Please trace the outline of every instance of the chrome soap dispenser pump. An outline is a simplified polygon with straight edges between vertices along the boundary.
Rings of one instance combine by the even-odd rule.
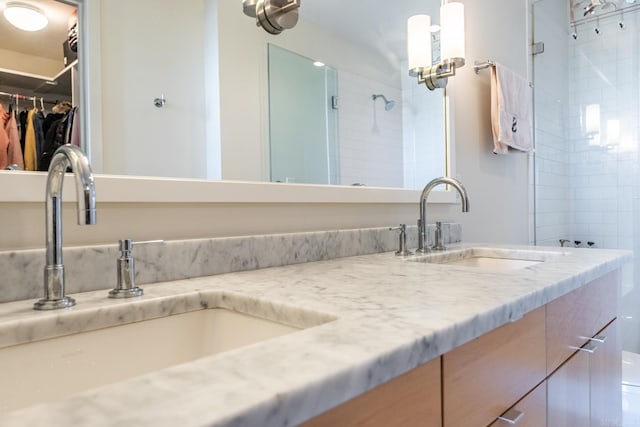
[[[137,297],[143,295],[143,289],[135,285],[135,260],[132,254],[134,245],[160,243],[164,240],[156,240],[136,242],[130,239],[119,240],[120,257],[117,260],[117,287],[109,291],[108,298],[124,298]]]

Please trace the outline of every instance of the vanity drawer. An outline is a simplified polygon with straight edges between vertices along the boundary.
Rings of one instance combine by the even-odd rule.
[[[506,427],[514,425],[518,427],[538,427],[547,425],[547,384],[545,380],[525,397],[501,416],[512,420],[510,421],[498,419],[488,427]],[[514,414],[520,414],[520,418],[513,418]]]
[[[616,317],[619,296],[620,271],[616,270],[601,277],[582,287],[547,304],[546,322],[547,326],[547,374],[552,373],[579,348],[587,342],[587,338],[593,336]]]
[[[344,426],[373,427],[441,427],[441,359],[437,358],[418,367],[316,417],[302,424],[301,427],[329,427]]]
[[[493,422],[510,407],[545,379],[545,308],[541,307],[525,315],[518,321],[505,325],[445,354],[443,358],[443,387],[444,427],[486,426]]]

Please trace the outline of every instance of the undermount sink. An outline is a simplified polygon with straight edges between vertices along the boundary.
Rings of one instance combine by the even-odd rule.
[[[115,326],[22,344],[0,349],[0,363],[3,385],[0,389],[0,412],[6,412],[35,404],[63,398],[72,394],[100,386],[113,383],[204,357],[243,347],[297,331],[310,326],[298,327],[260,318],[223,308],[209,308],[195,311]],[[331,319],[318,319],[318,325]]]
[[[529,267],[539,264],[557,256],[562,255],[562,252],[538,250],[483,248],[467,248],[434,253],[423,256],[412,257],[409,261],[442,264],[470,267],[495,271],[507,271],[523,269]]]

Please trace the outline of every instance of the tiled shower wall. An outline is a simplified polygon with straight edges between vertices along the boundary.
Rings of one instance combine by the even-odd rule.
[[[571,172],[573,217],[571,232],[575,238],[584,242],[593,241],[598,247],[609,248],[633,249],[634,233],[633,213],[638,184],[638,78],[638,11],[624,16],[624,29],[618,28],[619,15],[577,26],[577,40],[569,37],[571,51],[569,75],[570,104],[569,133],[572,154],[571,159]],[[595,127],[600,129],[598,133],[587,135],[586,105],[599,105],[600,117]],[[612,120],[619,123],[620,131],[618,136],[611,127]],[[597,25],[600,30],[599,36],[594,29]]]
[[[401,90],[343,70],[338,71],[339,102],[339,117],[340,183],[344,185],[361,184],[369,186],[403,187],[402,113]],[[392,110],[386,112],[382,98],[373,102],[372,94],[383,94],[390,100],[396,101]]]
[[[571,235],[582,242],[593,241],[597,247],[635,250],[636,255],[640,247],[639,215],[640,211],[640,186],[638,138],[638,122],[640,85],[638,81],[639,61],[640,11],[626,13],[622,18],[624,29],[619,27],[620,15],[577,26],[577,40],[570,39],[571,53],[569,76],[570,102],[569,132],[571,148],[572,226]],[[622,310],[623,326],[623,345],[626,350],[640,353],[640,262],[636,256],[633,264],[624,269]],[[600,117],[595,122],[596,133],[587,135],[588,120],[584,111],[587,105],[599,105]],[[619,123],[619,133],[612,128],[611,123]],[[599,27],[599,35],[594,29]]]
[[[638,146],[638,124],[640,85],[638,78],[640,71],[640,11],[618,13],[592,21],[580,21],[575,30],[569,27],[567,3],[551,0],[540,0],[534,4],[535,40],[545,42],[545,53],[534,57],[536,113],[536,243],[557,245],[560,237],[580,242],[586,249],[589,241],[599,248],[627,249],[640,253],[640,162]],[[637,258],[623,270],[623,291],[622,312],[624,349],[640,353],[640,262]],[[599,114],[588,117],[587,106],[598,105]]]

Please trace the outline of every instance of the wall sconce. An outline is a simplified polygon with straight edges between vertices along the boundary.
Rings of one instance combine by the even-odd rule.
[[[431,90],[446,87],[448,77],[454,76],[457,68],[464,66],[465,60],[464,5],[458,2],[449,2],[441,6],[440,13],[440,34],[441,60],[439,64],[433,65],[431,55],[431,18],[427,15],[416,15],[409,18],[408,23],[408,34],[407,41],[409,74],[418,77],[418,82],[423,83]]]
[[[280,34],[283,30],[292,28],[297,24],[298,18],[298,10],[300,6],[300,0],[243,0],[243,12],[248,16],[256,18],[256,25],[262,28],[269,33],[275,35]]]
[[[10,2],[6,4],[4,12],[5,18],[15,27],[25,31],[38,31],[44,28],[48,25],[48,19],[42,10],[34,6],[28,4],[16,2]]]

